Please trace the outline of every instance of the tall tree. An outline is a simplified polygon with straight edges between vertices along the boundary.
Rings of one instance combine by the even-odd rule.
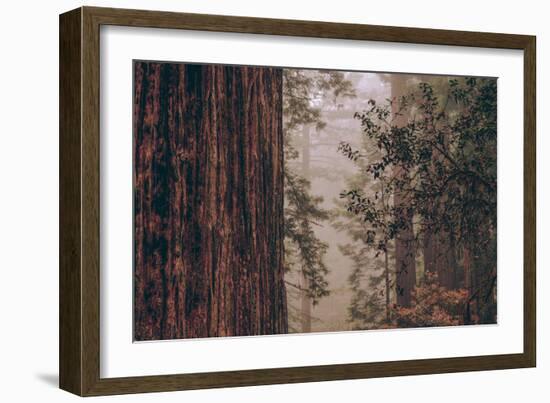
[[[286,333],[288,329],[283,260],[283,185],[282,76],[282,70],[277,68],[135,62],[134,136],[135,302],[135,339],[142,340]]]
[[[346,233],[350,241],[340,246],[341,253],[352,260],[352,271],[348,278],[352,296],[348,312],[351,325],[358,329],[368,329],[391,325],[391,314],[395,293],[395,283],[396,271],[393,266],[395,262],[394,243],[389,234],[389,224],[394,214],[392,194],[387,189],[391,175],[382,174],[376,178],[364,174],[368,168],[368,161],[378,160],[382,156],[372,139],[363,136],[356,151],[348,142],[342,141],[339,146],[339,151],[350,158],[357,168],[357,172],[346,180],[346,188],[355,190],[352,197],[365,203],[372,207],[376,214],[370,216],[370,220],[366,220],[361,216],[362,211],[355,210],[354,205],[347,200],[341,201],[333,216],[333,226],[338,230]],[[344,190],[340,196],[345,198],[351,194]]]
[[[421,82],[416,91],[400,99],[397,113],[393,101],[381,106],[371,100],[369,108],[358,114],[364,133],[376,143],[383,157],[368,162],[366,173],[377,179],[398,166],[408,173],[407,178],[395,174],[390,187],[394,193],[394,219],[383,233],[394,239],[407,226],[408,218],[403,222],[403,211],[411,210],[418,219],[414,234],[415,239],[423,238],[426,247],[428,237],[434,237],[437,243],[438,255],[428,255],[435,249],[433,245],[424,249],[427,270],[423,281],[412,296],[411,302],[416,307],[426,306],[418,297],[434,301],[447,298],[462,301],[462,291],[449,292],[458,285],[467,288],[464,318],[457,319],[456,312],[447,312],[449,319],[439,323],[494,323],[496,317],[496,80],[479,78],[449,79],[447,86],[449,95],[443,103],[429,82]],[[377,206],[356,191],[348,191],[343,196],[348,200],[349,208],[373,225],[378,225],[381,212]],[[410,319],[417,317],[421,323],[438,323],[434,318],[419,318],[416,311],[401,303],[410,326]],[[399,113],[410,116],[408,120],[396,125],[391,117]],[[401,208],[395,196],[398,192],[405,196],[406,203]],[[351,158],[356,158],[356,151],[350,148],[343,151]],[[430,289],[439,294],[430,296]],[[430,260],[436,268],[430,269]],[[451,102],[454,108],[447,108]]]
[[[444,228],[436,222],[443,216],[442,210],[445,206],[449,195],[445,194],[440,197],[427,201],[420,207],[425,210],[421,217],[421,224],[420,235],[423,254],[424,272],[436,275],[439,284],[447,289],[457,289],[459,285],[459,272],[457,264],[456,233],[455,229],[448,226]],[[438,115],[442,116],[460,112],[458,106],[451,99],[451,93],[448,78],[444,77],[437,77],[421,76],[417,84],[422,87],[429,82],[432,101],[424,103],[425,97],[421,97],[419,103],[420,117],[424,122],[424,131],[420,134],[426,142],[434,138],[441,126],[437,119]],[[433,181],[442,170],[448,170],[449,161],[445,157],[444,153],[451,152],[449,148],[450,142],[449,133],[445,133],[441,140],[440,145],[443,151],[434,148],[425,173],[419,175],[420,186],[430,187],[434,185]]]
[[[395,237],[396,281],[397,306],[409,307],[411,303],[411,293],[416,284],[416,250],[415,237],[413,229],[413,218],[414,212],[411,199],[406,189],[408,188],[411,174],[406,164],[396,163],[393,167],[393,176],[396,182],[403,184],[394,188],[393,201],[396,216],[396,220],[399,224]],[[404,141],[404,133],[400,133],[400,128],[407,126],[409,114],[399,100],[407,94],[407,75],[393,74],[389,77],[391,88],[392,124],[395,135],[395,139],[397,143]]]
[[[340,97],[350,97],[355,95],[350,81],[346,80],[343,73],[336,71],[321,71],[294,69],[284,69],[283,104],[285,151],[285,260],[287,272],[297,272],[299,276],[299,284],[287,283],[298,292],[299,306],[298,312],[295,316],[302,332],[311,332],[312,306],[318,303],[319,299],[329,294],[328,283],[325,277],[328,271],[323,258],[329,246],[316,236],[314,226],[328,219],[328,212],[321,208],[322,197],[311,194],[311,167],[310,150],[312,146],[311,136],[314,128],[318,133],[325,125],[320,105],[330,100],[334,103]]]
[[[301,295],[302,332],[311,332],[312,312],[312,300],[308,292],[309,286],[309,282],[307,272],[307,267],[303,267],[305,268],[301,271],[300,286],[302,288]],[[310,137],[311,126],[307,124],[303,124],[302,127],[302,165],[301,170],[303,178],[310,183],[311,181],[311,135]]]
[[[386,233],[388,222],[388,215],[391,214],[390,203],[391,195],[386,194],[384,182],[374,182],[363,173],[364,165],[361,160],[356,160],[359,172],[348,180],[347,185],[352,189],[361,189],[356,197],[366,200],[370,200],[379,212],[375,222],[367,222],[353,210],[344,205],[336,210],[333,220],[333,225],[337,230],[345,232],[350,239],[347,243],[339,246],[342,254],[350,259],[352,263],[352,270],[349,276],[348,281],[352,295],[348,311],[349,315],[349,320],[354,328],[361,329],[377,328],[383,326],[391,326],[392,294],[392,289],[395,282],[395,271],[390,266],[390,256],[394,248]],[[376,154],[376,149],[364,146],[365,156]],[[377,242],[376,237],[383,238]],[[392,255],[392,261],[396,258]]]

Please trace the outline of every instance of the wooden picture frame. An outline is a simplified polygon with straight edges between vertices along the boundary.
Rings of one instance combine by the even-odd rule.
[[[536,260],[536,150],[535,146],[536,76],[536,42],[534,36],[395,27],[210,15],[86,7],[82,7],[60,15],[60,346],[60,388],[81,396],[87,396],[287,383],[320,381],[532,367],[536,366]],[[100,28],[104,25],[161,28],[359,40],[523,50],[524,54],[524,283],[524,304],[523,353],[498,355],[298,367],[220,372],[113,378],[100,378],[99,251],[100,244],[99,207],[100,172],[99,121]]]

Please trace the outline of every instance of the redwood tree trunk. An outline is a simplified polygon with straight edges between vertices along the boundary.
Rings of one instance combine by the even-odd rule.
[[[423,244],[424,268],[425,272],[429,272],[437,274],[438,281],[441,286],[450,289],[454,289],[458,288],[458,282],[457,278],[454,235],[451,231],[447,231],[442,224],[445,205],[448,196],[444,195],[440,199],[431,200],[429,207],[431,214],[431,219],[424,219]],[[443,164],[447,163],[440,152],[435,150],[432,155],[432,163],[430,170],[435,177],[437,171],[436,162]],[[427,135],[434,136],[435,127],[430,125]],[[444,139],[443,148],[448,148],[448,141]]]
[[[411,293],[416,285],[415,239],[413,229],[413,212],[409,209],[410,202],[402,191],[396,189],[393,196],[394,206],[401,209],[400,217],[398,217],[403,224],[403,228],[397,233],[395,243],[396,279],[396,301],[399,306],[410,307],[412,297]],[[397,74],[391,74],[391,93],[393,101],[392,107],[393,119],[393,124],[399,127],[401,127],[407,124],[407,117],[402,115],[397,114],[399,106],[398,103],[399,97],[404,95],[406,87],[406,76]],[[397,165],[394,169],[394,175],[403,181],[407,181],[410,174],[401,167]]]
[[[451,233],[441,229],[435,233],[429,226],[424,232],[423,252],[424,258],[424,271],[437,274],[439,284],[448,289],[454,289],[458,288],[456,268],[455,248],[452,235]]]
[[[283,276],[283,146],[282,123],[282,69],[269,68],[144,62],[136,62],[134,93],[134,269],[134,332],[136,341],[196,337],[274,334],[287,332],[286,293]]]
[[[467,291],[467,304],[465,308],[465,315],[464,320],[465,324],[471,324],[472,316],[470,299],[472,291],[471,286],[471,255],[469,246],[465,245],[463,249],[463,257],[464,279],[464,287]]]

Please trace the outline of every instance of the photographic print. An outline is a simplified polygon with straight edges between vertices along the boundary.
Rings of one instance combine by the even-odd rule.
[[[497,78],[476,77],[144,61],[133,62],[134,340],[139,341],[196,338],[493,324],[497,323]]]

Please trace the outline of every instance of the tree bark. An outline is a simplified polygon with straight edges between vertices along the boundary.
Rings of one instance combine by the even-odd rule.
[[[424,267],[425,272],[436,273],[440,285],[448,289],[458,289],[458,283],[456,269],[455,247],[452,234],[444,230],[440,230],[436,233],[428,226],[423,235],[423,245]]]
[[[391,320],[391,316],[390,295],[390,282],[389,265],[388,252],[387,249],[384,253],[384,264],[385,286],[385,309],[386,323],[390,324]]]
[[[384,252],[384,270],[385,292],[385,309],[386,323],[389,324],[391,323],[391,298],[390,294],[391,290],[390,269],[389,264],[388,241],[386,238],[386,246]],[[381,184],[381,200],[382,204],[385,209],[387,205],[386,198],[385,185],[383,181]],[[384,222],[386,225],[386,218],[384,213]]]
[[[463,259],[464,281],[464,287],[467,291],[467,304],[465,308],[465,315],[464,320],[465,324],[470,324],[472,320],[472,316],[470,299],[472,290],[471,285],[471,256],[470,249],[466,244],[463,249]]]
[[[429,206],[431,214],[431,219],[425,219],[423,235],[423,245],[424,267],[425,272],[429,272],[437,274],[438,281],[441,286],[450,289],[457,289],[459,284],[457,280],[454,235],[451,231],[447,231],[442,224],[443,210],[448,197],[445,195],[440,198],[431,201]],[[435,163],[438,162],[442,164],[446,163],[440,151],[434,150],[432,157],[432,161],[431,172],[435,174],[436,170]],[[431,127],[428,131],[428,136],[433,136],[435,128]],[[445,138],[443,148],[448,148],[448,142]]]
[[[411,307],[411,293],[416,284],[415,242],[413,228],[413,215],[409,205],[410,203],[403,192],[396,188],[393,195],[394,203],[394,207],[401,208],[400,219],[404,224],[403,228],[397,233],[395,244],[396,274],[396,299],[397,305],[404,307]],[[406,76],[398,74],[393,74],[390,76],[393,120],[393,125],[401,127],[407,124],[407,117],[398,114],[399,108],[399,98],[405,94],[406,86]],[[406,181],[410,174],[400,166],[394,166],[394,175],[402,180]]]
[[[134,175],[134,335],[136,340],[150,340],[218,336],[235,336],[286,333],[288,329],[283,263],[283,145],[282,122],[282,70],[275,68],[136,62],[134,66]]]

